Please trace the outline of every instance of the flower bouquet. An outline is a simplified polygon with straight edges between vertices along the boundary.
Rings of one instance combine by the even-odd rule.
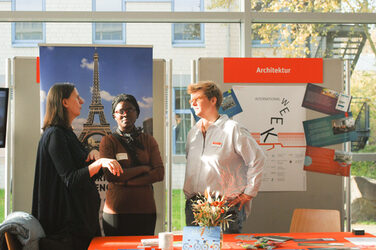
[[[204,195],[200,195],[200,197],[192,203],[192,209],[195,220],[192,222],[202,227],[211,227],[220,226],[224,230],[229,227],[229,222],[233,220],[230,220],[231,214],[226,214],[230,208],[228,205],[227,201],[225,201],[223,196],[221,197],[218,192],[214,193],[210,193],[210,189],[207,188]]]

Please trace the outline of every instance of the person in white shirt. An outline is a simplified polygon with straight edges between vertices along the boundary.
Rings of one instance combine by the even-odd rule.
[[[261,183],[261,177],[265,160],[265,155],[263,151],[252,137],[249,131],[237,122],[229,119],[227,115],[220,115],[218,111],[222,101],[222,93],[213,81],[205,81],[188,85],[188,92],[191,96],[190,104],[194,110],[195,114],[201,118],[191,129],[188,134],[186,148],[186,156],[187,160],[184,187],[183,189],[185,194],[186,200],[185,212],[186,216],[186,223],[188,226],[193,225],[194,218],[192,210],[192,202],[196,200],[200,194],[204,194],[206,189],[210,187],[210,191],[217,192],[224,197],[231,207],[230,212],[232,221],[224,233],[240,233],[244,222],[249,213],[251,200],[256,196]]]

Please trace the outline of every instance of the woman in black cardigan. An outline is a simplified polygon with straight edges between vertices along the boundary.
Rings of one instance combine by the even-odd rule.
[[[49,90],[46,105],[46,114],[44,118],[43,133],[39,143],[37,155],[33,195],[32,213],[40,222],[46,234],[46,238],[40,239],[40,249],[74,249],[81,250],[87,248],[92,238],[99,235],[99,223],[98,214],[100,203],[100,199],[95,185],[93,176],[102,168],[107,168],[113,175],[120,175],[123,171],[118,162],[113,159],[103,158],[99,159],[99,152],[95,150],[87,152],[72,130],[72,121],[80,115],[81,107],[84,102],[74,85],[68,84],[56,84]]]

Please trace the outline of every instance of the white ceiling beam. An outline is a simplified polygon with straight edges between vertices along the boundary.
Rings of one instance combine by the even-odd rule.
[[[299,13],[277,12],[279,13],[252,12],[251,15],[252,23],[309,23],[344,24],[376,24],[376,13],[317,13],[305,12]]]
[[[100,12],[78,11],[0,11],[0,22],[59,22],[63,23],[68,22],[78,23],[85,22],[89,23],[96,22],[116,22],[139,23],[182,23],[186,22],[195,23],[243,23],[246,18],[245,15],[246,12],[130,12]],[[291,13],[277,12],[273,13],[257,12],[248,12],[252,23],[319,23],[342,24],[376,24],[376,13]]]
[[[0,22],[72,22],[76,23],[81,22],[109,22],[113,23],[115,22],[138,23],[180,23],[194,22],[203,23],[201,22],[210,23],[220,23],[224,22],[229,23],[240,23],[244,13],[240,12],[162,12],[135,12],[131,11],[127,12],[99,12],[77,11],[72,11],[68,12],[58,11],[0,11]]]

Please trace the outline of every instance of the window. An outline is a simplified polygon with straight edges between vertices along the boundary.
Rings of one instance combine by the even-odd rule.
[[[262,26],[263,25],[258,24],[254,24],[253,26],[252,24],[252,47],[257,48],[270,48],[279,47],[279,40],[276,39],[273,43],[272,41],[272,45],[269,43],[262,43],[263,38],[260,34],[260,32],[263,33],[260,30]]]
[[[12,43],[14,46],[31,47],[37,47],[39,43],[45,42],[45,27],[44,23],[38,22],[18,22],[16,23],[12,23]],[[12,11],[45,11],[45,0],[12,0]]]
[[[175,46],[182,46],[186,47],[203,46],[204,44],[204,24],[198,23],[176,23],[172,25],[172,44]],[[172,8],[173,8],[173,11],[203,11],[203,0],[174,0]]]
[[[187,84],[181,85],[189,79],[189,75],[180,74],[182,75],[173,75],[173,81],[175,85],[172,92],[172,96],[173,104],[172,102],[173,119],[172,123],[173,127],[172,140],[172,167],[171,169],[173,178],[171,183],[172,189],[171,191],[172,195],[172,209],[171,214],[172,218],[171,225],[173,231],[181,231],[185,225],[185,196],[183,190],[183,186],[184,182],[186,161],[185,156],[185,147],[187,139],[187,134],[191,127],[191,114],[189,101],[191,96],[187,92]]]
[[[93,23],[93,43],[100,44],[125,44],[125,23]],[[124,4],[122,0],[94,0],[93,5],[93,11],[124,11]]]
[[[185,147],[187,136],[187,134],[191,127],[191,115],[190,106],[189,102],[190,96],[187,92],[187,87],[175,87],[173,93],[174,106],[175,122],[173,128],[173,153],[179,155],[185,155]]]

